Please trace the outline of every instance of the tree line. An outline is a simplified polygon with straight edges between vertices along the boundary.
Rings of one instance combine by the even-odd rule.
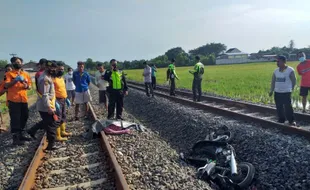
[[[180,47],[171,48],[162,55],[160,55],[154,58],[149,60],[144,60],[146,59],[127,61],[127,60],[119,62],[119,67],[123,69],[139,69],[143,68],[143,62],[147,61],[150,64],[155,64],[159,68],[167,67],[170,63],[171,59],[174,58],[177,66],[193,66],[195,63],[195,57],[196,55],[200,56],[201,62],[205,65],[215,65],[217,56],[223,53],[227,50],[227,45],[220,43],[208,43],[197,48],[190,50],[187,52]],[[288,55],[297,53],[300,51],[304,51],[310,57],[310,45],[306,48],[295,48],[294,40],[291,40],[287,46],[281,47],[273,47],[269,49],[265,50],[259,50],[258,53],[264,55],[269,54],[284,55],[287,57],[291,57]],[[97,65],[98,64],[102,64],[108,69],[110,65],[108,61],[95,61],[89,57],[85,62],[86,69],[91,70],[95,70]],[[9,62],[6,60],[0,60],[0,68],[4,68],[4,66]],[[70,67],[63,62],[66,66],[64,67]]]
[[[288,59],[290,56],[291,55],[295,55],[299,52],[301,51],[306,53],[308,56],[306,57],[310,58],[310,46],[302,48],[295,48],[295,44],[294,40],[290,40],[288,46],[278,47],[275,46],[269,49],[265,50],[261,50],[257,53],[262,54],[266,54],[281,55],[285,55]]]
[[[217,56],[222,53],[227,49],[226,45],[219,43],[211,43],[199,47],[188,52],[184,51],[181,47],[177,47],[170,49],[162,55],[160,55],[152,59],[148,60],[143,59],[139,60],[127,61],[128,60],[118,62],[120,68],[125,69],[139,69],[143,68],[143,62],[147,61],[150,64],[155,64],[159,68],[167,67],[170,63],[171,59],[174,58],[177,66],[191,66],[195,64],[195,56],[199,54],[201,61],[204,65],[215,65]],[[86,69],[92,70],[95,69],[97,64],[103,64],[107,68],[110,66],[108,61],[103,62],[99,61],[94,61],[90,58],[87,58],[85,65]]]

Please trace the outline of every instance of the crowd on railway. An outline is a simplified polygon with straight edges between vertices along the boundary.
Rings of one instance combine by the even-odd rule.
[[[38,64],[39,70],[35,76],[35,86],[37,94],[36,108],[40,115],[42,120],[26,131],[31,137],[35,139],[38,130],[44,129],[47,135],[48,143],[47,150],[52,150],[56,148],[55,141],[66,141],[68,136],[73,135],[66,131],[66,125],[67,119],[66,115],[67,107],[75,106],[75,113],[74,120],[79,120],[79,118],[88,118],[89,103],[92,99],[89,89],[91,78],[89,74],[84,69],[84,62],[77,62],[77,69],[68,68],[66,75],[64,65],[60,62],[41,58]],[[32,88],[32,81],[30,75],[22,69],[23,59],[18,57],[12,57],[9,64],[5,67],[5,74],[4,79],[0,84],[0,96],[6,94],[6,103],[9,109],[10,125],[14,145],[23,145],[25,141],[29,141],[32,139],[25,136],[25,129],[28,118],[28,102],[27,91]],[[128,89],[125,74],[118,68],[116,59],[110,61],[111,69],[105,70],[102,64],[97,64],[97,70],[94,77],[94,83],[99,89],[99,103],[103,105],[108,114],[107,119],[113,119],[116,105],[116,119],[122,119],[123,105],[123,97],[128,94]],[[291,95],[296,85],[296,79],[295,70],[286,64],[286,56],[278,56],[277,63],[278,68],[273,72],[269,96],[274,95],[278,118],[278,122],[283,123],[287,120],[292,125],[296,125],[291,100]],[[299,63],[297,70],[298,74],[301,75],[300,96],[302,96],[303,112],[306,111],[307,98],[310,87],[310,60],[306,60],[306,55],[302,52],[298,53]],[[204,66],[200,61],[199,55],[195,57],[196,62],[194,69],[189,71],[194,76],[192,85],[193,97],[193,101],[201,101],[201,86],[204,73]],[[150,66],[144,61],[144,69],[142,74],[144,79],[146,95],[154,97],[154,91],[156,88],[156,75],[157,69],[154,64]],[[175,61],[173,58],[167,69],[167,81],[170,85],[170,95],[175,97],[175,79],[180,79],[176,73]],[[80,109],[83,105],[84,109],[84,117],[79,116]]]
[[[42,120],[30,128],[26,130],[26,124],[29,116],[27,91],[33,88],[32,80],[29,74],[22,69],[23,59],[19,57],[12,57],[9,64],[5,67],[5,75],[3,80],[0,84],[0,95],[6,94],[6,103],[9,109],[10,123],[10,127],[13,138],[13,144],[18,146],[22,145],[26,142],[36,138],[37,131],[43,129],[46,133],[48,144],[46,150],[57,150],[56,141],[66,141],[68,137],[73,134],[66,131],[67,114],[67,107],[75,106],[75,115],[73,120],[78,120],[84,117],[87,119],[89,118],[89,103],[92,99],[89,89],[91,78],[88,72],[84,71],[84,62],[77,62],[77,68],[74,72],[72,68],[68,68],[66,75],[64,65],[60,62],[49,60],[42,58],[37,65],[39,69],[35,76],[35,87],[37,94],[36,108],[40,115]],[[118,69],[116,59],[110,61],[111,66],[110,70],[105,71],[102,65],[98,65],[98,70],[95,77],[95,84],[98,86],[100,94],[99,102],[103,104],[108,112],[108,119],[113,119],[116,104],[116,119],[122,119],[123,103],[123,97],[128,94],[128,90],[125,76],[122,71]],[[78,115],[82,106],[85,108],[83,116]],[[109,105],[107,102],[107,96],[109,100]],[[27,137],[27,133],[32,138]]]

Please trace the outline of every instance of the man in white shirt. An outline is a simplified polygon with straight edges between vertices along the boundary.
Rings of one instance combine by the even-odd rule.
[[[99,89],[99,104],[104,104],[104,105],[107,111],[108,109],[108,105],[107,101],[108,95],[107,90],[106,90],[109,85],[108,81],[104,80],[104,78],[103,77],[106,72],[102,64],[98,64],[97,66],[97,70],[98,70],[95,74],[95,84]]]
[[[278,56],[277,64],[278,68],[274,71],[272,78],[271,87],[269,94],[271,97],[274,91],[274,98],[276,106],[278,117],[278,122],[280,123],[284,123],[286,119],[287,120],[288,120],[290,125],[296,126],[296,124],[294,120],[294,112],[292,107],[291,98],[291,94],[296,84],[296,78],[294,70],[292,67],[286,65],[286,57],[284,56]]]
[[[149,98],[150,94],[150,92],[153,98],[154,96],[152,84],[152,70],[150,66],[149,67],[145,61],[143,64],[145,68],[144,67],[144,71],[143,73],[145,86],[146,94]]]
[[[72,68],[68,68],[68,73],[64,76],[65,84],[66,82],[67,97],[72,103],[73,107],[74,106],[75,94],[75,86],[73,82],[73,70]]]

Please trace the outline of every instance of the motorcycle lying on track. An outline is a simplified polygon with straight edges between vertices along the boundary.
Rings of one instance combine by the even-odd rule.
[[[190,163],[199,167],[197,171],[197,177],[201,179],[206,180],[216,186],[220,189],[243,189],[248,188],[251,184],[254,178],[255,173],[255,169],[252,164],[247,162],[243,162],[237,163],[236,158],[236,154],[234,148],[229,143],[232,139],[233,134],[230,132],[226,126],[224,126],[219,130],[208,135],[205,140],[199,141],[195,143],[190,154],[186,159]]]

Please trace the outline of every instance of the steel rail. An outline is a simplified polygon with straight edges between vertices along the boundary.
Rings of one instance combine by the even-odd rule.
[[[261,117],[256,117],[252,115],[247,114],[233,111],[229,110],[229,108],[223,108],[199,102],[195,102],[187,98],[172,96],[166,93],[167,91],[166,89],[162,91],[163,87],[158,87],[156,91],[154,91],[154,95],[162,97],[168,99],[181,104],[200,109],[210,111],[217,114],[228,116],[233,116],[234,118],[238,118],[244,120],[261,124],[262,128],[272,128],[279,129],[282,133],[289,134],[295,134],[303,136],[307,139],[310,140],[310,131],[295,127],[291,126],[289,126],[273,121],[267,120]],[[146,90],[142,86],[144,85],[140,83],[138,83],[128,82],[128,87],[142,91]],[[178,92],[181,96],[186,94],[187,93],[181,94],[179,90]],[[228,101],[230,100],[225,100]]]
[[[47,147],[46,135],[44,135],[42,139],[38,148],[37,149],[24,177],[20,186],[19,185],[19,190],[31,190],[35,185],[36,173],[38,168],[42,163],[45,154],[43,150]],[[102,148],[107,154],[109,158],[109,163],[113,170],[115,181],[116,189],[119,190],[129,190],[129,187],[124,176],[121,168],[118,162],[117,161],[109,142],[107,137],[104,132],[100,132],[100,142]],[[94,121],[97,121],[98,119],[91,104],[89,103],[90,110],[89,110],[92,117]]]
[[[234,100],[227,99],[213,96],[206,95],[202,95],[201,100],[201,101],[205,101],[214,102],[227,105],[228,106],[232,106],[234,107],[247,109],[252,111],[255,112],[267,113],[272,115],[276,115],[277,113],[275,108],[267,106],[255,104],[247,102],[245,102]],[[294,115],[296,119],[296,120],[303,121],[310,121],[310,114],[303,113],[299,112],[295,112]],[[193,96],[192,92],[176,89],[176,94],[182,96],[192,99]],[[156,86],[156,89],[167,93],[171,90],[169,88],[162,86]],[[144,84],[142,83],[132,81],[128,81],[128,85],[129,84],[140,86],[144,86]]]

